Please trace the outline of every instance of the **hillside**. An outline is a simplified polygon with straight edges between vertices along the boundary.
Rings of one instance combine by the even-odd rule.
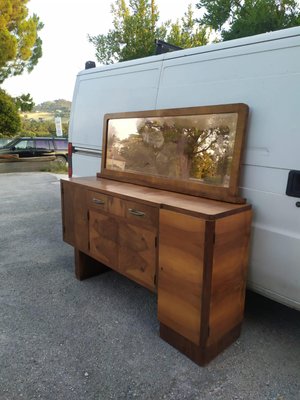
[[[35,106],[33,109],[33,112],[42,112],[56,114],[56,113],[65,114],[70,114],[71,104],[73,104],[69,101],[61,99],[56,100],[52,101],[47,101]]]
[[[60,100],[48,101],[44,102],[35,106],[31,112],[20,113],[22,117],[28,120],[43,121],[54,121],[54,117],[58,116],[62,117],[62,121],[66,124],[69,120],[70,116],[71,102],[63,99],[58,99]]]

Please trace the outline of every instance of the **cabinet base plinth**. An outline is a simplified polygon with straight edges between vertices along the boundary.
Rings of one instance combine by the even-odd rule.
[[[192,361],[201,366],[205,366],[207,364],[230,345],[240,336],[241,330],[241,324],[238,325],[221,338],[215,343],[209,346],[203,346],[197,345],[184,337],[165,325],[160,322],[160,337],[175,348],[192,360]]]
[[[75,247],[74,251],[75,257],[75,275],[78,280],[83,280],[100,274],[109,271],[110,269],[106,266],[105,265],[77,249]]]

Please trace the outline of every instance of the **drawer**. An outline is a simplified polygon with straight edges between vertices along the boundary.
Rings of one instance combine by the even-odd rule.
[[[158,228],[159,208],[157,207],[146,205],[142,203],[132,201],[124,200],[124,206],[125,218],[131,223],[146,225]]]
[[[97,209],[107,211],[108,209],[108,205],[110,197],[110,196],[100,193],[91,191],[87,191],[87,201],[88,207],[92,207]]]

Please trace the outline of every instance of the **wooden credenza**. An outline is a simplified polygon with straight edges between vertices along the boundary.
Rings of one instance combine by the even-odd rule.
[[[156,293],[158,298],[158,318],[160,322],[160,336],[169,343],[200,365],[206,364],[239,336],[243,317],[251,217],[251,206],[247,204],[240,205],[211,200],[102,178],[75,178],[61,181],[62,201],[63,239],[75,248],[75,269],[76,277],[81,280],[100,273],[110,268],[122,274]]]

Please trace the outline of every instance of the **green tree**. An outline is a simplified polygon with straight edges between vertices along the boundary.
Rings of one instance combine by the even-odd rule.
[[[31,111],[33,108],[35,104],[34,105],[33,99],[30,95],[29,93],[27,94],[23,94],[20,96],[15,98],[15,102],[16,106],[19,111],[24,112]]]
[[[137,127],[137,133],[129,134],[125,139],[120,139],[118,135],[118,127],[110,127],[108,146],[109,152],[108,163],[112,162],[113,168],[117,170],[119,161],[123,162],[127,170],[139,171],[148,174],[166,176],[181,179],[204,179],[207,183],[213,181],[218,184],[224,184],[233,149],[231,147],[233,132],[229,125],[222,125],[215,121],[216,125],[211,127],[199,127],[200,119],[195,127],[194,120],[189,117],[181,117],[177,119],[164,120],[160,118],[146,119],[141,119]]]
[[[205,25],[196,26],[196,22],[194,18],[192,7],[193,6],[189,5],[188,10],[181,19],[181,24],[179,20],[174,23],[170,25],[170,29],[167,34],[167,38],[166,39],[168,43],[176,45],[183,48],[190,48],[204,45],[208,43],[209,35],[209,31]]]
[[[26,6],[29,0],[1,0],[0,5],[0,84],[8,77],[22,74],[25,71],[31,72],[42,55],[42,42],[37,33],[43,28],[43,23],[39,20],[38,15],[28,16],[28,10]]]
[[[208,41],[205,28],[197,28],[193,15],[191,6],[185,15],[182,19],[182,24],[178,21],[172,24],[170,20],[165,23],[158,25],[159,13],[154,0],[129,0],[128,6],[125,0],[117,0],[112,5],[113,27],[106,35],[102,34],[95,36],[89,36],[89,41],[96,47],[96,56],[99,62],[106,64],[110,64],[119,61],[125,61],[155,54],[155,39],[159,39],[181,47],[191,47],[206,44]]]
[[[0,89],[0,134],[12,136],[18,133],[20,129],[21,123],[19,114],[15,105],[14,99],[10,96],[3,90]]]
[[[300,10],[299,1],[289,0],[246,0],[242,1],[230,0],[199,0],[197,7],[204,10],[203,17],[198,21],[202,24],[206,24],[220,33],[223,41],[262,33],[291,27],[300,25]]]
[[[30,136],[51,136],[56,135],[56,129],[55,125],[54,120],[47,120],[43,121],[32,119],[30,119],[25,116],[21,120],[21,130],[23,135]],[[62,125],[63,131],[63,135],[67,137],[68,131],[68,123],[63,123]]]

